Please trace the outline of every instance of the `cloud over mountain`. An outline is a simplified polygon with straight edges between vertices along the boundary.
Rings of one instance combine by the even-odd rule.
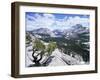
[[[77,25],[75,24],[80,24],[85,27],[89,27],[89,16],[85,15],[76,15],[72,14],[74,15],[66,14],[53,14],[39,13],[33,13],[29,14],[31,13],[26,13],[26,30],[32,30],[38,28],[42,28],[40,27],[45,28],[47,28],[52,30],[57,29],[66,29],[71,27],[72,26]]]

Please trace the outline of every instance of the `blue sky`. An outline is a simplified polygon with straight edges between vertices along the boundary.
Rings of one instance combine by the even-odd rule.
[[[71,27],[72,26],[77,25],[75,24],[80,24],[85,27],[89,27],[89,17],[91,16],[87,15],[73,14],[60,14],[56,13],[58,14],[54,13],[38,13],[34,12],[36,13],[32,12],[26,12],[25,19],[26,17],[26,30],[31,30],[39,28],[48,28],[52,30],[57,29],[67,29]]]

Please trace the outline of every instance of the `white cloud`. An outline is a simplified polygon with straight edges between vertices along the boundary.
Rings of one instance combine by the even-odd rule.
[[[50,14],[43,14],[43,16],[49,18],[54,19],[56,17],[54,15]]]
[[[50,28],[55,21],[55,16],[51,14],[45,14],[41,15],[39,14],[35,14],[33,18],[33,16],[27,16],[26,22],[27,24],[27,30],[31,30],[31,29],[43,27],[46,28]],[[30,17],[32,20],[29,20]]]
[[[73,25],[72,26],[76,24],[80,24],[84,26],[84,27],[88,27],[89,19],[87,18],[80,18],[79,16],[75,16],[77,17],[73,17],[72,20],[71,18],[69,22]]]
[[[35,29],[38,28],[42,27],[42,28],[57,29],[66,29],[77,24],[80,24],[84,26],[85,27],[89,27],[89,18],[85,17],[76,16],[74,17],[70,17],[66,16],[62,19],[58,19],[52,14],[43,14],[41,15],[37,13],[38,14],[33,15],[35,16],[29,16],[28,14],[26,20],[27,30],[31,30],[35,28]]]
[[[72,26],[77,25],[75,24],[80,24],[85,27],[89,27],[89,19],[87,18],[82,18],[78,16],[74,16],[76,17],[70,17],[66,19],[58,20],[56,21],[56,25],[60,27],[62,28],[60,29],[66,29],[71,27]]]

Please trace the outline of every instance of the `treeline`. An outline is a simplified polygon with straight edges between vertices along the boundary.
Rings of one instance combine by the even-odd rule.
[[[89,55],[89,47],[90,49],[89,40],[89,32],[84,32],[80,33],[77,33],[77,37],[75,38],[69,38],[67,39],[63,37],[56,37],[42,38],[40,39],[46,42],[48,42],[52,41],[57,43],[57,47],[62,51],[64,51],[62,52],[69,55],[72,54],[73,51],[73,55],[78,54],[81,56],[82,56],[82,57],[85,62],[89,62],[89,58],[90,60]]]

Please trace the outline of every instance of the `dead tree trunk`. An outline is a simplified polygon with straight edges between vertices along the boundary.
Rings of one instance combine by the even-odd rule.
[[[36,51],[39,51],[37,49],[33,49],[32,58],[33,56],[33,61],[31,61],[35,63],[35,66],[41,66],[40,60],[41,61],[42,60],[44,51],[42,51],[38,53],[36,54],[38,55],[35,55]],[[39,57],[39,58],[38,59],[38,57]]]

